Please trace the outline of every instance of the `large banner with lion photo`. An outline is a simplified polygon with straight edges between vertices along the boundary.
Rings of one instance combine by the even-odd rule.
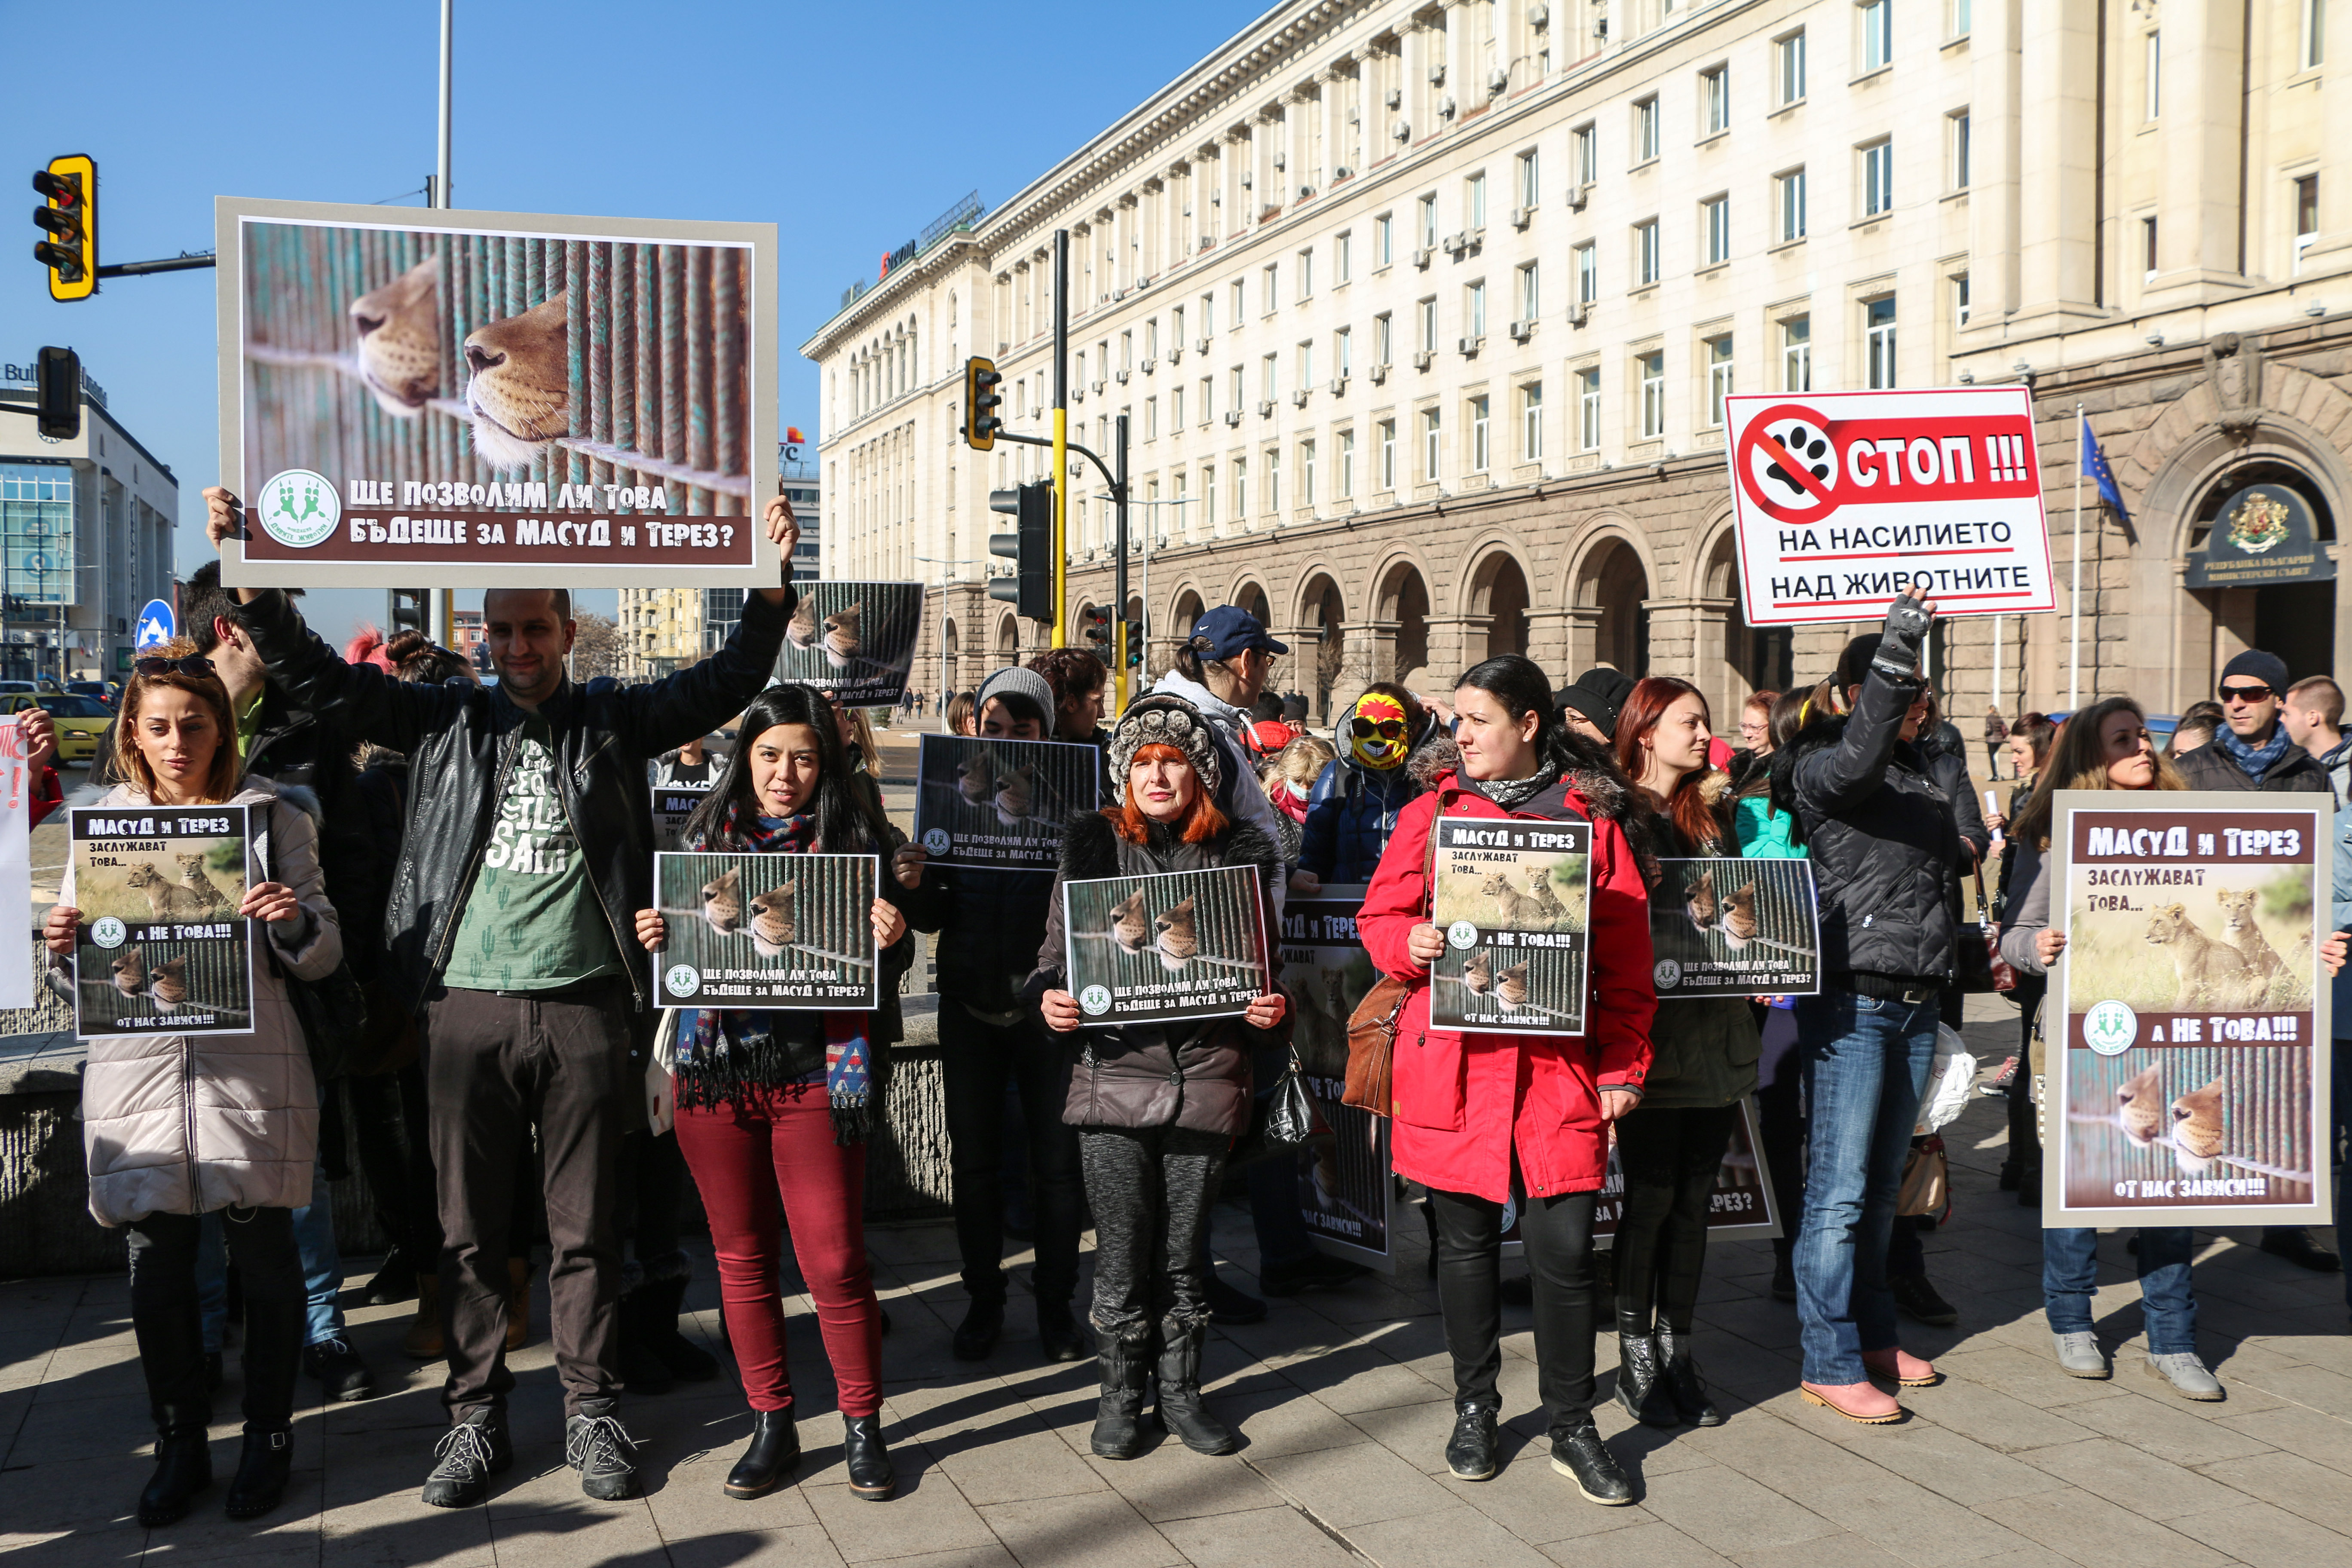
[[[241,586],[375,586],[403,579],[425,586],[773,586],[781,569],[760,517],[775,487],[776,226],[359,206],[221,197],[216,202],[222,481],[247,502],[247,539],[224,547],[224,581]]]
[[[2067,938],[2053,976],[2044,1031],[2051,1042],[2043,1215],[2047,1226],[2329,1224],[2329,988],[2316,949],[2330,926],[2330,796],[2065,791],[2055,797],[2051,923]]]

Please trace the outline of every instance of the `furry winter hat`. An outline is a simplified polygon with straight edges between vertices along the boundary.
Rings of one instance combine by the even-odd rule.
[[[1222,784],[1222,761],[1219,746],[1205,717],[1192,704],[1170,694],[1149,695],[1131,704],[1114,727],[1108,747],[1113,802],[1124,805],[1130,766],[1137,752],[1148,744],[1163,743],[1176,746],[1191,762],[1206,793],[1214,796]]]

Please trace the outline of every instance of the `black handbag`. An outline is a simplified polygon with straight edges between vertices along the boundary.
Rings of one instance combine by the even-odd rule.
[[[1955,985],[1961,993],[1974,994],[2010,991],[2016,985],[2016,975],[2011,966],[1999,957],[1993,923],[1986,920],[1961,923],[1957,943]],[[1990,905],[1985,903],[1983,880],[1980,867],[1975,874],[1980,909],[1990,914]]]
[[[1232,1166],[1294,1153],[1313,1142],[1334,1136],[1312,1095],[1307,1091],[1294,1047],[1286,1067],[1267,1091],[1254,1098],[1252,1123],[1227,1160]]]

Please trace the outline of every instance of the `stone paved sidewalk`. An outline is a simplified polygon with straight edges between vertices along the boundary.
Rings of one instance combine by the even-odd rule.
[[[488,1507],[447,1514],[415,1501],[441,1419],[436,1375],[396,1354],[404,1309],[356,1310],[353,1334],[385,1384],[377,1399],[300,1414],[293,1494],[269,1520],[230,1525],[215,1489],[180,1526],[143,1532],[130,1516],[146,1469],[143,1400],[120,1279],[46,1279],[0,1285],[0,1551],[28,1563],[446,1564],[792,1564],[1264,1568],[1580,1563],[1829,1568],[1882,1565],[2352,1565],[2352,1353],[2340,1278],[2309,1275],[2254,1250],[2252,1233],[2206,1235],[2197,1268],[2202,1347],[2230,1390],[2221,1405],[2185,1403],[2140,1373],[2137,1302],[2121,1236],[2102,1242],[2101,1332],[2122,1348],[2113,1382],[2078,1382],[2056,1371],[2040,1318],[2037,1215],[1993,1188],[2002,1134],[1998,1104],[1983,1100],[1950,1132],[1958,1196],[1955,1223],[1928,1239],[1931,1274],[1962,1310],[1960,1326],[1911,1334],[1950,1380],[1908,1396],[1908,1423],[1861,1429],[1797,1401],[1794,1310],[1769,1300],[1767,1247],[1725,1246],[1711,1253],[1699,1352],[1732,1417],[1716,1431],[1651,1432],[1604,1404],[1599,1421],[1641,1490],[1637,1506],[1606,1510],[1583,1503],[1546,1462],[1526,1311],[1507,1315],[1507,1468],[1485,1485],[1446,1478],[1439,1453],[1450,1425],[1448,1370],[1413,1210],[1404,1210],[1405,1267],[1399,1279],[1277,1303],[1265,1324],[1218,1332],[1210,1353],[1213,1404],[1246,1438],[1234,1458],[1200,1458],[1171,1442],[1126,1465],[1088,1455],[1092,1364],[1039,1367],[1021,1295],[998,1355],[977,1368],[950,1360],[949,1334],[962,1308],[951,1233],[944,1225],[877,1231],[870,1238],[896,1328],[885,1343],[887,1433],[902,1476],[899,1500],[869,1505],[846,1491],[830,1382],[806,1298],[793,1300],[793,1351],[808,1455],[796,1484],[749,1504],[718,1491],[749,1423],[730,1382],[625,1402],[625,1415],[646,1446],[648,1497],[625,1505],[590,1503],[561,1464],[560,1403],[543,1331],[517,1359],[519,1461]],[[1215,1216],[1227,1276],[1247,1288],[1254,1261],[1246,1214],[1228,1206]],[[698,1334],[718,1348],[716,1294],[706,1272],[689,1299]],[[223,1476],[236,1455],[233,1366],[214,1447]],[[1977,1043],[1994,1063],[2015,1035],[1988,1004]]]

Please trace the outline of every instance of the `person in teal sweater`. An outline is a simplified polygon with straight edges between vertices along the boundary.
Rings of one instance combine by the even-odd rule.
[[[1791,1252],[1803,1186],[1804,1125],[1800,1084],[1801,1063],[1794,1013],[1786,997],[1775,997],[1759,1005],[1760,1044],[1755,1090],[1761,1152],[1780,1211],[1782,1236],[1774,1241],[1775,1268],[1769,1290],[1776,1300],[1790,1303],[1796,1300]],[[1806,858],[1793,814],[1775,807],[1770,798],[1769,767],[1760,767],[1734,802],[1734,828],[1741,857],[1750,858]],[[1812,692],[1794,691],[1780,696],[1770,710],[1769,752],[1785,745],[1802,725]]]

